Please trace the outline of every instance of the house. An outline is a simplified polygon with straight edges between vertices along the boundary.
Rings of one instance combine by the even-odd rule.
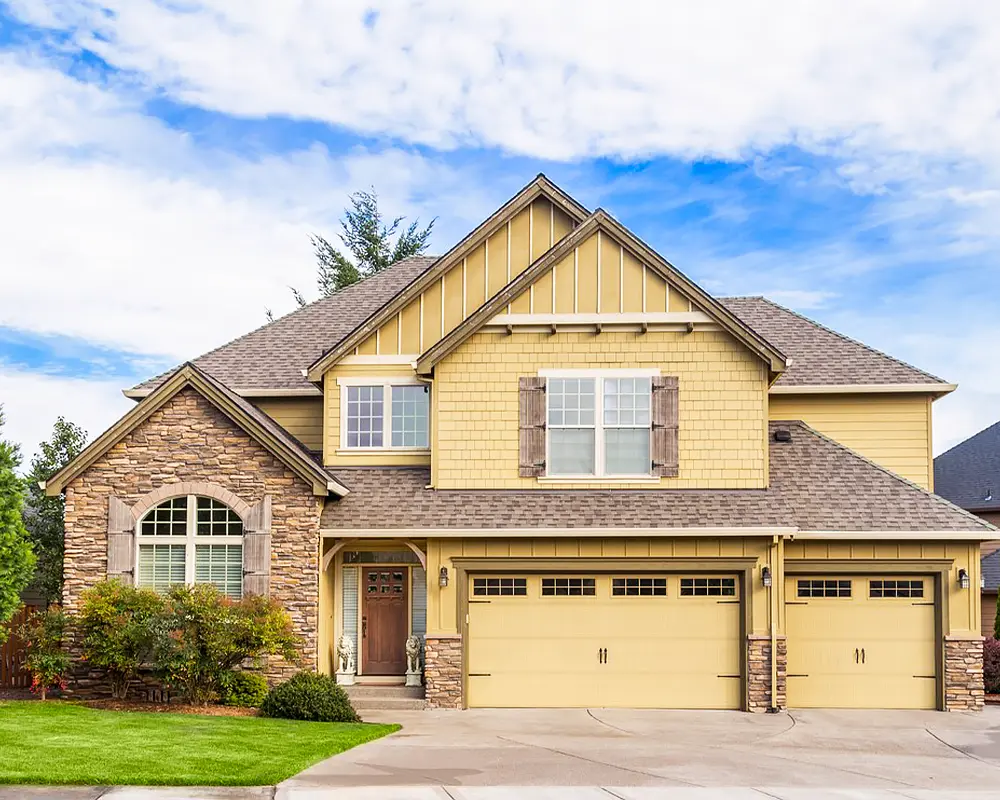
[[[1000,421],[990,426],[945,452],[934,460],[935,485],[939,495],[994,525],[1000,525]],[[993,555],[1000,549],[1000,540],[983,542],[981,547],[982,571],[982,631],[984,636],[993,636],[996,616],[998,587],[1000,589],[1000,556]]]
[[[405,643],[411,634],[423,642],[425,699],[434,707],[599,706],[772,710],[788,706],[978,709],[983,703],[979,592],[979,542],[996,535],[991,525],[931,493],[931,404],[956,387],[759,297],[713,298],[603,210],[590,211],[540,175],[440,258],[413,257],[126,392],[138,404],[46,485],[66,497],[65,608],[75,610],[83,589],[108,575],[162,589],[175,582],[210,581],[229,594],[268,592],[286,606],[304,643],[303,662],[344,682],[402,682],[407,669]],[[272,679],[292,668],[275,664]]]

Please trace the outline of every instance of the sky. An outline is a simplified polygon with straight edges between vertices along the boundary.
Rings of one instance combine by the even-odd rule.
[[[1000,5],[982,2],[713,0],[690,3],[436,0],[373,2],[298,0],[0,0],[0,400],[7,420],[2,432],[31,456],[61,414],[97,435],[131,406],[120,390],[224,343],[295,307],[288,286],[317,297],[310,233],[334,237],[350,192],[374,186],[388,214],[436,222],[430,251],[441,254],[540,171],[591,208],[602,206],[714,295],[762,294],[960,386],[935,406],[934,449],[938,453],[1000,418],[1000,374],[994,352],[1000,333]]]

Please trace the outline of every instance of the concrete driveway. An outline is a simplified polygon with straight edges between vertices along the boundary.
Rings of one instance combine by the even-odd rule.
[[[323,797],[381,800],[439,798],[498,800],[505,798],[619,798],[645,800],[656,798],[774,797],[798,800],[825,798],[1000,798],[1000,708],[989,707],[980,715],[903,711],[800,711],[776,715],[705,712],[625,710],[493,710],[400,712],[368,715],[374,721],[397,721],[405,727],[399,733],[319,763],[279,787],[278,796],[306,800]]]

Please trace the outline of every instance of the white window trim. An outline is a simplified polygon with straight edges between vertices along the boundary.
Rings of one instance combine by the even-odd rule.
[[[546,475],[538,478],[539,482],[556,483],[576,483],[591,482],[614,483],[635,483],[640,482],[659,483],[660,477],[652,475],[652,458],[648,472],[632,474],[609,474],[605,473],[604,410],[604,378],[651,378],[660,375],[659,369],[604,369],[578,370],[547,369],[539,371],[539,376],[547,378],[593,378],[595,382],[595,421],[593,427],[595,435],[595,473]],[[546,380],[545,401],[545,461],[547,474],[551,463],[550,447],[552,427],[549,423],[549,388]],[[554,429],[571,429],[587,428],[591,426],[560,426]],[[652,413],[652,400],[650,396],[650,413]],[[620,426],[609,426],[614,429]]]
[[[164,545],[168,544],[185,546],[185,586],[195,586],[196,564],[196,548],[198,544],[235,545],[245,546],[245,536],[209,536],[197,534],[197,500],[200,495],[187,495],[186,532],[184,536],[168,535],[145,535],[141,534],[143,521],[159,507],[159,503],[148,510],[136,523],[133,572],[135,586],[140,587],[139,577],[140,545]],[[168,498],[165,502],[177,498]]]
[[[411,375],[405,376],[368,378],[364,377],[338,377],[337,381],[340,391],[340,431],[338,455],[397,453],[425,454],[430,452],[429,446],[391,446],[392,426],[391,394],[393,386],[425,386],[430,392],[430,384]],[[383,391],[383,444],[379,446],[349,446],[347,440],[347,387],[381,387]],[[431,429],[430,398],[428,393],[428,444],[431,439]]]

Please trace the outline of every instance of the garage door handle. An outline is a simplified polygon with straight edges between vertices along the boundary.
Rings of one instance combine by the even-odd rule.
[[[864,664],[865,662],[865,651],[863,647],[861,650],[861,663]]]
[[[856,647],[855,654],[855,659],[856,663],[859,663],[859,651]]]
[[[608,662],[608,653],[607,648],[604,648],[603,652],[604,662],[606,665]]]

